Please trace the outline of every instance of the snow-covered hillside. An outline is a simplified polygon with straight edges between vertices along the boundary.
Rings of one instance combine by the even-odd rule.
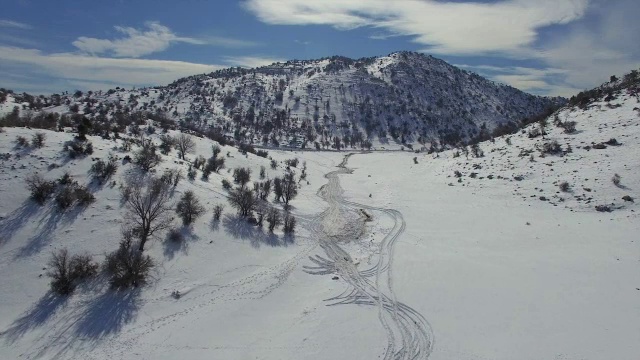
[[[528,360],[551,359],[575,360],[636,359],[640,349],[640,278],[640,225],[637,202],[640,195],[640,105],[637,92],[620,89],[575,107],[562,108],[544,122],[531,124],[520,132],[468,147],[434,153],[403,151],[376,152],[296,151],[270,150],[266,158],[225,145],[220,148],[226,167],[203,181],[201,170],[193,180],[182,179],[172,192],[172,203],[191,190],[207,210],[191,227],[183,227],[176,218],[172,224],[185,238],[175,243],[164,231],[147,243],[144,252],[157,263],[146,286],[111,290],[105,272],[79,285],[73,294],[63,297],[50,291],[47,264],[53,251],[66,248],[73,254],[89,253],[98,262],[119,246],[121,226],[130,219],[119,188],[141,173],[136,165],[124,160],[141,148],[123,132],[116,137],[86,136],[93,145],[93,154],[71,158],[62,148],[76,133],[12,127],[0,131],[0,288],[0,359],[333,359]],[[272,233],[240,216],[229,206],[223,179],[233,182],[233,168],[250,167],[252,183],[258,181],[262,166],[269,179],[284,175],[287,159],[301,160],[291,169],[299,180],[306,162],[306,177],[289,209],[299,222],[294,235],[285,235],[280,226]],[[67,172],[96,196],[93,203],[61,210],[52,198],[40,206],[30,199],[24,178],[36,172],[53,181]],[[161,175],[166,168],[187,171],[199,155],[210,156],[214,140],[192,136],[196,148],[182,160],[174,149],[164,155],[154,174]],[[111,181],[99,185],[87,174],[92,165],[112,154],[118,157],[118,169]],[[153,122],[141,118],[140,134],[160,145],[164,134],[149,127]],[[45,133],[44,147],[22,146],[16,142],[20,136],[30,143],[37,132]],[[217,204],[226,204],[222,219],[215,221],[212,209]],[[283,211],[283,206],[270,196],[267,204]]]
[[[522,120],[540,114],[552,105],[562,104],[563,100],[534,96],[505,85],[495,83],[475,74],[452,66],[441,60],[418,53],[398,52],[389,55],[355,60],[343,57],[281,63],[254,69],[233,68],[177,80],[169,86],[128,90],[117,88],[105,92],[79,92],[48,97],[25,97],[35,111],[81,114],[98,121],[126,116],[136,112],[146,112],[148,117],[169,117],[185,126],[205,132],[213,127],[222,135],[247,143],[277,146],[334,148],[338,146],[360,148],[370,143],[452,144],[478,137],[486,139],[497,126],[517,127]]]
[[[464,151],[455,150],[442,153],[438,156],[451,157],[458,156],[439,172],[446,175],[450,184],[481,188],[489,186],[502,186],[505,191],[528,202],[542,202],[576,211],[591,211],[598,206],[605,211],[620,209],[636,209],[634,200],[638,195],[637,190],[640,186],[640,169],[637,160],[640,156],[640,98],[637,94],[621,91],[607,101],[601,98],[584,109],[577,107],[569,107],[560,110],[545,122],[543,136],[540,123],[530,125],[517,134],[497,138],[494,142],[482,142],[479,147],[484,156],[477,158],[468,150],[468,156],[464,156]],[[573,123],[574,131],[566,132],[566,123]],[[551,143],[559,145],[554,153]]]

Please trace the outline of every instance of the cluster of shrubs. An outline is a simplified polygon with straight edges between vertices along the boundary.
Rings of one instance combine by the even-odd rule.
[[[110,155],[107,161],[100,159],[93,163],[89,171],[92,176],[97,179],[99,183],[103,183],[109,180],[116,173],[118,166],[116,157]]]
[[[239,151],[243,154],[246,155],[247,153],[251,153],[258,156],[265,158],[269,157],[268,156],[268,152],[264,150],[256,150],[254,146],[250,144],[240,143],[238,146]]]
[[[68,153],[69,157],[73,159],[75,158],[93,154],[93,147],[92,143],[86,140],[82,140],[77,138],[72,141],[66,142],[63,147],[63,151]]]
[[[92,257],[88,254],[78,255],[70,255],[67,249],[63,249],[53,253],[48,264],[50,269],[46,274],[52,279],[50,284],[52,291],[62,295],[70,295],[81,282],[96,275],[98,271],[99,265],[93,261]]]
[[[85,206],[95,201],[95,198],[86,186],[80,185],[72,179],[70,175],[66,173],[57,181],[46,180],[42,175],[36,173],[27,177],[25,180],[27,187],[31,194],[31,198],[39,204],[42,205],[55,193],[55,203],[62,209],[66,209],[75,203],[81,206]]]
[[[32,136],[31,145],[36,148],[41,148],[44,146],[46,138],[46,134],[45,134],[41,132],[37,132]],[[23,136],[18,135],[16,138],[15,142],[17,147],[21,147],[25,148],[30,146],[29,140]]]
[[[236,168],[233,173],[234,181],[238,186],[236,189],[232,189],[232,184],[225,179],[223,182],[223,187],[229,190],[229,202],[233,208],[237,210],[239,215],[249,219],[249,222],[261,226],[265,219],[269,224],[269,230],[272,231],[278,226],[283,224],[283,230],[287,233],[292,233],[295,228],[295,218],[287,212],[283,218],[275,208],[260,203],[266,201],[269,194],[273,191],[274,195],[274,201],[279,202],[283,202],[287,208],[290,201],[297,195],[298,187],[296,179],[293,172],[289,171],[283,178],[267,179],[262,181],[254,182],[253,190],[246,186],[250,180],[251,170],[248,168]],[[253,217],[255,211],[257,218]]]
[[[151,257],[142,253],[134,246],[133,231],[125,230],[118,249],[106,255],[102,270],[107,275],[111,288],[120,288],[137,287],[145,284],[150,272],[154,266],[154,262]],[[50,285],[53,292],[62,295],[70,295],[80,283],[97,275],[100,268],[99,264],[95,262],[89,254],[77,255],[70,255],[66,248],[53,253],[49,262],[50,270],[46,273],[51,279]]]
[[[561,146],[558,142],[557,140],[552,140],[550,141],[544,142],[542,145],[538,146],[538,150],[540,151],[541,155],[549,154],[552,155],[564,155],[564,151],[563,151]]]
[[[221,151],[220,147],[216,145],[212,145],[212,156],[208,159],[201,155],[196,158],[193,163],[190,167],[188,175],[191,180],[195,179],[196,175],[196,170],[198,169],[202,170],[202,180],[208,180],[211,173],[214,172],[218,172],[224,168],[225,163],[225,159],[220,156]]]

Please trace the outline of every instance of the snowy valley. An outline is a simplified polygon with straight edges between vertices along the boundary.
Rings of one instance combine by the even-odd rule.
[[[551,105],[563,105],[565,100],[534,97],[420,55],[399,53],[369,61],[334,58],[309,63],[295,62],[248,71],[239,69],[184,79],[163,88],[60,96],[58,104],[43,96],[42,115],[19,108],[12,119],[13,106],[24,104],[19,95],[7,93],[1,109],[10,121],[28,120],[27,126],[0,127],[0,287],[0,359],[340,359],[521,360],[635,359],[640,351],[640,217],[640,97],[637,84],[607,83],[598,92],[583,94],[547,116],[535,117]],[[149,235],[143,252],[154,264],[144,281],[118,286],[108,266],[101,265],[91,277],[76,281],[70,295],[60,295],[51,289],[52,253],[86,254],[102,265],[121,245],[123,229],[135,228],[136,214],[131,201],[138,194],[166,194],[165,212],[157,232]],[[178,205],[190,192],[203,208],[190,224],[182,225]],[[50,194],[34,201],[28,189],[36,173],[42,182],[52,181]],[[290,199],[265,190],[265,181],[277,179],[281,186],[295,186]],[[245,214],[229,200],[248,192],[254,204]],[[415,62],[430,63],[420,71],[439,73],[430,84],[417,79]],[[344,148],[337,144],[357,132],[361,137]],[[141,155],[150,153],[155,160],[145,172]],[[264,125],[276,118],[284,122],[267,132]],[[433,103],[434,118],[417,113]],[[232,107],[224,104],[228,93],[239,100]],[[283,227],[286,217],[295,217],[294,229]],[[69,115],[69,123],[60,124],[61,119],[55,112]],[[192,143],[179,151],[181,137]],[[270,215],[280,219],[269,230]],[[100,163],[114,165],[109,173]],[[150,111],[137,118],[136,110]]]

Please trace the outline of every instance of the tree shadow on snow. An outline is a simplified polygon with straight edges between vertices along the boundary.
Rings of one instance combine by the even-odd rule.
[[[46,208],[46,212],[39,222],[34,235],[29,239],[25,245],[20,248],[15,256],[15,258],[27,257],[38,253],[49,244],[53,234],[60,224],[67,225],[73,223],[77,218],[85,209],[85,207],[75,206],[66,210],[62,210],[53,204],[51,204]]]
[[[226,215],[223,220],[222,224],[226,232],[235,238],[243,240],[249,240],[251,244],[254,248],[259,248],[262,244],[273,247],[286,246],[290,244],[285,241],[282,241],[276,234],[269,232],[265,232],[261,227],[248,223],[245,217]]]
[[[173,259],[178,252],[185,253],[183,254],[188,255],[189,242],[201,240],[199,236],[193,233],[193,229],[189,226],[188,227],[182,226],[177,232],[182,237],[178,240],[172,239],[171,233],[168,233],[164,241],[164,256],[170,260]]]
[[[220,220],[216,220],[213,218],[212,217],[209,223],[209,226],[211,231],[218,231],[220,226]]]
[[[0,334],[0,338],[5,338],[9,343],[13,343],[16,341],[28,332],[42,325],[54,315],[60,308],[64,306],[67,300],[67,297],[58,295],[50,291],[46,294],[24,314],[21,317],[14,321],[8,329]]]
[[[91,301],[87,303],[87,307],[84,312],[80,315],[76,330],[77,335],[96,340],[108,335],[119,332],[124,326],[134,320],[142,304],[140,298],[140,289],[132,289],[121,291],[107,291]]]
[[[17,209],[4,218],[0,219],[0,245],[2,245],[10,240],[24,225],[30,221],[31,217],[37,213],[40,209],[40,206],[30,199],[28,199]]]

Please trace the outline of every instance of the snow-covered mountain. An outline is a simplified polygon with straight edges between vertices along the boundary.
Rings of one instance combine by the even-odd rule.
[[[411,52],[397,52],[387,56],[366,58],[355,60],[339,56],[317,60],[291,61],[253,69],[232,68],[180,79],[167,86],[129,90],[118,88],[107,91],[68,94],[45,97],[20,96],[19,102],[24,103],[36,110],[51,112],[82,114],[98,121],[124,117],[137,112],[146,112],[147,116],[173,119],[188,127],[206,132],[212,129],[243,142],[273,146],[335,147],[338,143],[358,147],[367,142],[429,143],[452,144],[477,138],[487,139],[498,125],[513,130],[526,119],[539,114],[552,106],[562,104],[564,99],[533,96],[506,85],[498,84],[430,56]]]

